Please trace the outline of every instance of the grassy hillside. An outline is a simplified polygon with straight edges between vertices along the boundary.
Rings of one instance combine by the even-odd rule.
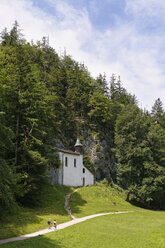
[[[28,233],[34,232],[43,229],[47,227],[47,222],[48,218],[52,219],[56,218],[58,224],[71,220],[64,208],[65,195],[73,191],[73,187],[67,187],[58,185],[54,186],[49,185],[45,188],[45,192],[43,193],[40,205],[36,208],[20,208],[15,214],[11,215],[6,215],[0,222],[0,239],[17,236]],[[119,211],[138,210],[138,208],[125,201],[126,196],[124,192],[119,188],[113,188],[103,183],[99,183],[89,187],[84,187],[80,188],[71,196],[70,203],[72,214],[76,216],[76,217],[80,217],[94,214],[99,213]]]
[[[2,239],[10,237],[19,236],[23,234],[29,233],[46,228],[47,226],[47,221],[50,217],[53,220],[55,217],[58,223],[62,223],[70,220],[70,218],[64,208],[65,195],[73,190],[73,188],[58,185],[56,186],[47,185],[42,196],[41,201],[38,207],[34,208],[20,208],[15,214],[2,216],[4,217],[0,219],[0,239]]]
[[[165,212],[158,212],[146,211],[144,212],[140,212],[123,214],[115,215],[109,215],[95,218],[82,223],[77,224],[62,230],[53,232],[46,235],[26,240],[3,245],[0,247],[5,248],[23,248],[39,248],[43,247],[50,248],[73,248],[71,247],[80,248],[84,248],[88,247],[93,248],[136,248],[165,248],[165,238],[164,234],[165,226]]]
[[[77,217],[81,217],[93,214],[109,212],[120,211],[138,210],[140,209],[131,204],[127,202],[126,201],[126,196],[125,192],[115,185],[114,188],[113,188],[103,183],[98,183],[97,185],[86,187],[79,188],[78,191],[71,196],[70,203],[72,214]]]

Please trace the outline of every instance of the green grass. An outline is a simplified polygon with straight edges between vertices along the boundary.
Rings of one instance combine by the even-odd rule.
[[[93,248],[165,248],[165,237],[164,233],[165,229],[165,212],[158,212],[146,211],[144,212],[136,212],[124,214],[118,214],[104,216],[95,218],[72,226],[62,230],[57,231],[41,236],[23,241],[6,244],[0,246],[3,248],[60,248],[84,248],[88,247]]]
[[[39,207],[31,208],[21,208],[15,214],[9,215],[4,216],[0,221],[0,239],[3,239],[11,237],[19,236],[23,234],[31,233],[42,229],[47,228],[47,221],[50,217],[52,220],[56,217],[57,223],[62,223],[70,220],[71,219],[67,212],[65,211],[64,207],[65,195],[70,192],[74,190],[72,189],[74,188],[57,185],[58,186],[55,186],[48,185],[46,186],[42,196],[40,205]]]
[[[99,184],[92,186],[79,188],[77,192],[76,192],[71,196],[70,203],[72,214],[77,217],[81,217],[99,213],[101,213],[119,211],[121,211],[142,210],[129,203],[125,201],[126,195],[124,191],[117,187],[116,188],[112,188],[109,186],[99,183]],[[114,201],[117,204],[113,205]]]
[[[64,209],[64,199],[66,194],[74,190],[72,187],[67,187],[58,185],[54,186],[48,185],[45,189],[45,191],[42,196],[40,207],[34,208],[20,208],[19,212],[12,215],[7,215],[0,222],[0,239],[3,239],[11,237],[19,236],[23,234],[31,233],[45,228],[47,227],[47,222],[48,218],[52,219],[56,218],[58,224],[69,221],[70,217]],[[109,187],[101,183],[98,184],[93,186],[80,188],[71,196],[70,203],[72,214],[79,217],[100,213],[118,211],[135,210],[139,209],[124,200],[126,196],[122,189]],[[114,201],[117,205],[111,205]]]

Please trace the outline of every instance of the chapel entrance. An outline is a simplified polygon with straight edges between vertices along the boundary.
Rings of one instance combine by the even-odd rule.
[[[83,176],[83,186],[85,186],[85,178]]]

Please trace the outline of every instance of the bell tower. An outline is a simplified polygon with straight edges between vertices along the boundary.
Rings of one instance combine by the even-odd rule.
[[[82,146],[82,145],[79,138],[78,137],[75,145],[74,144],[75,150],[75,152],[80,153],[82,152],[82,148],[81,150]]]

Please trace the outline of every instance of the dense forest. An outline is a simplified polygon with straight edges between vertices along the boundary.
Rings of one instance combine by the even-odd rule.
[[[69,149],[73,149],[77,136],[79,136],[84,147],[84,163],[95,175],[96,180],[100,180],[106,177],[112,185],[117,184],[128,192],[128,200],[149,208],[161,209],[165,208],[165,113],[161,100],[157,99],[153,105],[151,112],[139,108],[136,96],[129,94],[122,84],[120,78],[113,75],[108,82],[106,75],[99,75],[94,79],[84,64],[75,61],[68,55],[59,56],[54,49],[50,47],[46,37],[35,43],[26,41],[21,33],[16,21],[11,30],[4,29],[1,33],[0,50],[0,211],[9,210],[20,204],[28,206],[38,204],[43,188],[49,180],[46,169],[51,165],[55,167],[60,166],[57,154],[53,152],[52,147],[61,145]]]

